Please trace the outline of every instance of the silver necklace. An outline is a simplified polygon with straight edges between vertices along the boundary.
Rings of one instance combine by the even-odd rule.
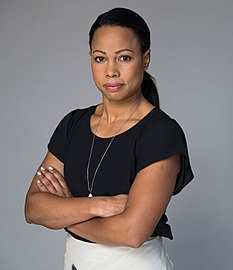
[[[125,121],[117,131],[115,135],[112,137],[103,154],[94,172],[94,174],[92,179],[90,182],[89,171],[93,151],[96,135],[94,134],[96,134],[102,118],[103,116],[103,112],[95,131],[95,132],[93,135],[92,142],[89,155],[88,161],[86,174],[87,180],[87,186],[89,193],[88,197],[93,197],[93,195],[92,193],[95,181],[96,175],[102,162],[108,151],[115,138],[119,133],[123,127],[131,118],[138,108],[140,103],[139,101],[139,103],[135,109]]]

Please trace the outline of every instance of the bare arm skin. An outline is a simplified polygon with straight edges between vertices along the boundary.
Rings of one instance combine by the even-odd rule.
[[[30,187],[26,196],[25,209],[25,217],[27,222],[41,225],[53,229],[59,229],[88,220],[94,217],[105,217],[120,213],[124,210],[125,204],[127,199],[127,195],[121,195],[109,197],[81,198],[72,198],[63,178],[64,176],[64,166],[62,162],[58,160],[55,156],[48,152],[40,167],[46,168],[44,170],[40,170],[41,175],[35,174]],[[55,169],[51,170],[48,169],[50,166]]]
[[[141,246],[151,235],[162,215],[165,211],[173,193],[177,175],[180,169],[180,156],[173,156],[167,159],[157,162],[147,167],[139,172],[129,193],[125,209],[122,213],[110,217],[93,219],[79,224],[68,227],[69,230],[80,236],[97,243],[108,245],[117,245],[128,246],[136,248]]]

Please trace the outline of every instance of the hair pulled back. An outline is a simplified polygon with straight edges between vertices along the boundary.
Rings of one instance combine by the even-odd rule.
[[[93,24],[90,30],[89,35],[89,45],[91,50],[92,41],[95,31],[102,26],[117,26],[126,27],[134,31],[137,37],[140,44],[142,55],[149,49],[151,44],[150,37],[150,31],[146,23],[142,17],[138,14],[130,9],[124,8],[114,8],[98,16],[96,20]],[[159,107],[159,98],[155,80],[148,72],[144,71],[144,75],[143,80],[141,86],[141,90],[144,97],[152,104],[157,107]]]

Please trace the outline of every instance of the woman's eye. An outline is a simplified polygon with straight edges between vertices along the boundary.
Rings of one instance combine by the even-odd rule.
[[[130,61],[131,59],[131,57],[126,55],[122,56],[121,57],[120,55],[119,60],[123,62]]]
[[[105,58],[100,56],[98,56],[93,59],[97,62],[104,62]]]

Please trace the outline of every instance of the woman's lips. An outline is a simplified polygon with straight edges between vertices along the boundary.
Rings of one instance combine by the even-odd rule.
[[[120,89],[125,84],[119,83],[106,83],[108,84],[104,84],[104,86],[107,90],[111,91],[115,91]]]

